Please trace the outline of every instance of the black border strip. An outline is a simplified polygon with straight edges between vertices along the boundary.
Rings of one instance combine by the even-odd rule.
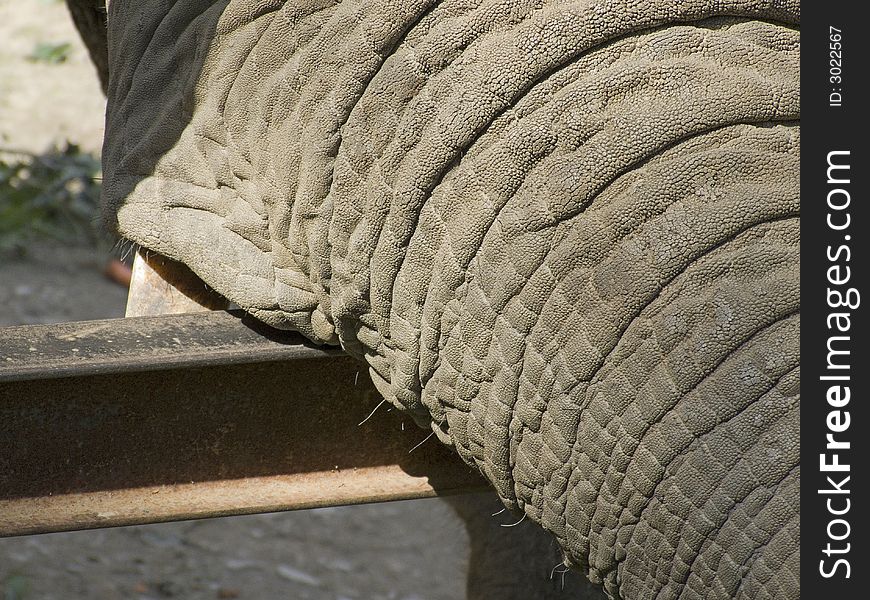
[[[870,264],[867,259],[866,239],[870,232],[870,213],[867,209],[868,145],[865,113],[870,107],[865,80],[870,57],[863,16],[867,9],[862,2],[802,2],[802,152],[801,175],[802,199],[802,302],[806,312],[802,321],[802,392],[801,587],[803,596],[846,599],[868,597],[868,545],[870,538],[867,528],[868,438],[867,382],[870,377],[867,361],[867,274]]]

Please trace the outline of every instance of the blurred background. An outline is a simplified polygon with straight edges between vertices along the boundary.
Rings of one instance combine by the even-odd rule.
[[[96,73],[61,0],[0,0],[0,307],[0,326],[123,316],[126,290],[102,276],[113,241],[100,236],[97,217],[100,185],[100,152],[105,104]]]
[[[260,599],[282,598],[341,599],[590,598],[584,579],[575,573],[563,573],[555,544],[528,521],[508,528],[517,518],[503,511],[494,495],[484,494],[446,500],[436,499],[57,534],[0,539],[0,596],[4,600],[35,599],[121,598]],[[106,267],[125,250],[99,231],[100,148],[105,101],[94,69],[61,0],[0,0],[0,326],[123,317],[126,293],[121,276],[107,277]],[[460,514],[469,519],[479,541],[473,569],[469,569],[470,546],[468,529]],[[533,539],[524,545],[538,556],[534,561],[521,552],[516,540]]]

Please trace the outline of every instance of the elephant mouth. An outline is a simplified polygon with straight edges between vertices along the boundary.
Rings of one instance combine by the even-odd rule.
[[[587,569],[612,594],[628,598],[713,590],[723,597],[761,589],[796,598],[799,372],[799,9],[794,2],[503,3],[275,2],[257,4],[224,0],[175,3],[161,15],[148,3],[112,3],[109,18],[110,79],[104,166],[104,207],[106,223],[131,241],[186,264],[213,289],[269,325],[298,331],[318,343],[337,344],[369,363],[372,380],[387,400],[406,411],[487,476],[507,506],[520,510],[555,534],[570,564]],[[719,547],[738,568],[730,571],[706,554]],[[745,533],[752,518],[763,522],[764,536]]]

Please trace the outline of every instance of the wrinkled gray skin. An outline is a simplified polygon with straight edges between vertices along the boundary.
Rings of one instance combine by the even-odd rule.
[[[103,92],[107,93],[108,81],[108,61],[107,38],[106,32],[107,26],[106,0],[66,0],[66,4],[72,19],[86,47],[97,72]]]
[[[185,262],[216,290],[270,325],[294,329],[364,359],[379,390],[487,476],[507,507],[522,512],[554,535],[568,564],[588,571],[614,598],[797,598],[799,567],[799,194],[799,6],[796,0],[530,1],[167,1],[113,2],[109,14],[109,102],[104,160],[105,212],[110,225],[138,244]]]

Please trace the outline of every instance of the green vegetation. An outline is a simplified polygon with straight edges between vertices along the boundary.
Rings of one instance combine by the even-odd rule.
[[[19,575],[11,575],[2,583],[3,600],[22,600],[26,597],[28,588],[29,587],[27,579],[23,576]]]
[[[72,46],[69,42],[55,43],[50,43],[40,42],[35,46],[28,59],[34,62],[42,62],[50,64],[57,64],[65,62],[69,57],[72,50]]]
[[[29,155],[22,153],[0,152],[0,252],[22,252],[28,243],[48,238],[68,243],[83,243],[96,244],[104,240],[98,222],[101,175],[99,158],[81,151],[77,145],[68,145],[61,149],[55,149],[41,155]],[[3,156],[16,156],[15,160],[4,159]]]

